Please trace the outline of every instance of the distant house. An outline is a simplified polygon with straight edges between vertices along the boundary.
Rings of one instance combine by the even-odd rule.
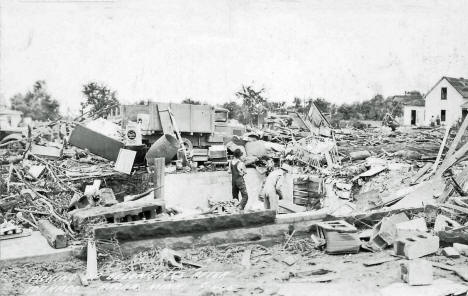
[[[419,126],[425,124],[425,102],[422,96],[419,92],[413,92],[405,92],[405,95],[398,95],[393,97],[393,101],[400,102],[403,106],[403,115],[401,119],[401,124],[407,126]]]
[[[425,123],[429,125],[432,120],[440,119],[441,124],[452,124],[458,120],[465,117],[468,113],[468,79],[460,78],[453,78],[443,76],[429,91],[425,97]]]

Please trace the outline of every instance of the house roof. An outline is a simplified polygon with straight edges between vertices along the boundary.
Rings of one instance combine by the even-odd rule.
[[[468,98],[468,79],[462,78],[456,78],[444,76],[427,92],[426,97],[439,83],[439,82],[445,79],[461,94],[463,98]]]
[[[462,98],[468,98],[468,79],[462,78],[457,78],[445,77],[448,82],[464,97]]]
[[[397,96],[393,96],[393,100],[400,103],[405,106],[425,106],[425,100],[420,97],[421,96],[417,97],[410,95],[395,95]]]

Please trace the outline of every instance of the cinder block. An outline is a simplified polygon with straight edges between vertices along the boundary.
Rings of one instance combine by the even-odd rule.
[[[383,249],[393,244],[396,236],[396,225],[402,222],[408,221],[406,214],[402,213],[398,213],[400,214],[393,215],[389,217],[384,217],[379,223],[374,226],[374,231],[372,236],[371,241],[375,247],[379,249]]]
[[[394,247],[395,255],[399,256],[403,256],[409,259],[412,259],[421,257],[437,252],[439,245],[439,239],[437,236],[421,233],[404,238],[400,238],[395,242]]]
[[[461,255],[468,256],[468,245],[459,243],[454,243],[453,246],[453,248],[457,250]]]
[[[424,233],[428,231],[426,224],[426,222],[424,218],[419,218],[411,220],[405,222],[401,222],[397,224],[396,225],[396,238],[405,237],[410,236],[416,232],[420,232]]]
[[[459,254],[458,250],[453,247],[445,247],[444,249],[443,247],[442,254],[445,256],[449,258],[459,258],[460,256],[460,252]]]
[[[407,262],[401,263],[400,267],[401,275],[401,279],[411,285],[430,285],[433,280],[432,268],[432,264],[425,260],[421,259],[412,260]]]

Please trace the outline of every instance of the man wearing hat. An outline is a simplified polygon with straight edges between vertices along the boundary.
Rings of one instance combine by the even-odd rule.
[[[241,194],[242,198],[239,205],[239,210],[244,210],[248,200],[248,195],[244,179],[244,175],[246,174],[246,169],[245,165],[241,159],[243,153],[240,149],[236,149],[233,154],[234,154],[234,158],[229,164],[229,171],[232,175],[232,191],[233,199],[239,199],[239,193]]]
[[[271,209],[277,211],[279,206],[279,200],[283,199],[283,192],[284,174],[290,171],[290,166],[286,164],[282,164],[281,168],[278,168],[268,174],[266,178],[260,191],[259,199],[264,202],[265,209]]]

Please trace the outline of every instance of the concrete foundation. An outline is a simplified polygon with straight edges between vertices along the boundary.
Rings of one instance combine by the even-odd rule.
[[[56,261],[65,261],[72,257],[72,248],[70,247],[59,249],[55,249],[50,246],[45,238],[41,234],[39,231],[34,231],[31,236],[24,237],[6,240],[0,240],[0,266],[4,266],[17,263],[36,262],[41,262],[45,261],[49,262]]]

